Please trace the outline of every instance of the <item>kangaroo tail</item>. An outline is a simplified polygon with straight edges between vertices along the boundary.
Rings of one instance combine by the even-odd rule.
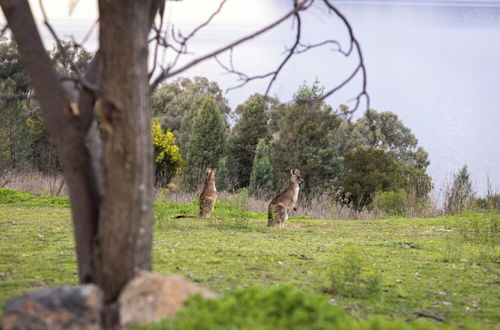
[[[189,215],[179,215],[177,216],[173,216],[173,218],[178,218],[176,219],[181,218],[197,218],[197,216]]]

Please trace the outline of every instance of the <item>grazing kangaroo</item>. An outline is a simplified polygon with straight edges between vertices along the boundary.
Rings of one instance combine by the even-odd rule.
[[[212,168],[207,168],[207,179],[206,177],[204,188],[200,194],[199,199],[199,209],[200,207],[199,217],[205,218],[209,217],[214,207],[217,197],[217,193],[215,183],[215,177],[216,169]],[[174,218],[197,218],[197,216],[187,215],[179,215]]]
[[[291,175],[290,183],[287,189],[279,194],[270,202],[268,210],[268,226],[273,226],[277,223],[279,223],[280,227],[284,227],[285,222],[288,218],[288,213],[290,208],[296,209],[298,195],[300,187],[299,186],[300,183],[304,182],[300,175],[300,171],[297,169],[293,169],[290,171]]]

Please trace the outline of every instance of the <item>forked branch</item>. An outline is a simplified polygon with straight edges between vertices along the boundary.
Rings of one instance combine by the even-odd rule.
[[[340,53],[345,57],[350,57],[354,52],[358,58],[355,67],[347,77],[335,86],[328,88],[321,97],[308,100],[300,100],[300,102],[320,102],[342,89],[361,74],[362,78],[362,86],[360,92],[348,102],[354,104],[348,112],[352,115],[357,109],[364,98],[366,102],[366,108],[370,108],[370,99],[367,90],[367,77],[365,64],[359,41],[355,36],[352,27],[346,17],[328,0],[317,0],[325,6],[329,13],[340,19],[347,31],[349,38],[348,45],[344,48],[338,40],[330,39],[315,43],[306,43],[301,40],[303,25],[300,14],[312,6],[316,0],[294,0],[292,9],[284,15],[268,25],[250,34],[232,42],[223,47],[193,59],[184,65],[176,67],[181,56],[187,54],[188,42],[194,35],[209,24],[215,16],[219,14],[226,0],[223,0],[215,12],[206,20],[185,37],[180,33],[176,34],[173,26],[171,32],[172,42],[164,38],[160,38],[161,29],[155,30],[157,44],[167,49],[171,49],[176,53],[173,61],[157,75],[151,85],[151,92],[164,80],[179,74],[206,60],[214,59],[226,73],[234,75],[239,82],[234,86],[230,87],[225,91],[230,91],[244,86],[252,81],[265,79],[269,79],[265,92],[267,96],[280,74],[293,56],[302,54],[316,48],[332,46],[330,50]],[[295,21],[295,36],[292,45],[286,49],[284,57],[274,70],[260,74],[250,75],[234,67],[233,59],[234,49],[242,44],[271,30],[291,18]],[[219,56],[229,52],[228,63],[224,63]],[[155,54],[155,63],[157,58]]]

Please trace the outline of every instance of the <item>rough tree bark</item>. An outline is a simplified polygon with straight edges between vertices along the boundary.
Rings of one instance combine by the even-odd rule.
[[[70,110],[66,95],[57,76],[51,61],[43,45],[30,9],[27,0],[0,0],[1,6],[18,47],[20,55],[38,99],[41,103],[44,119],[57,150],[59,160],[64,172],[72,206],[72,214],[77,250],[77,255],[80,280],[82,283],[94,281],[91,267],[92,251],[92,243],[97,230],[98,208],[99,202],[88,150],[85,146],[85,132],[81,127],[81,119]]]
[[[153,163],[149,107],[148,58],[147,38],[150,24],[150,11],[154,1],[118,0],[99,1],[100,23],[100,52],[102,67],[101,111],[103,119],[104,137],[104,152],[103,157],[105,190],[99,214],[98,233],[94,264],[97,284],[105,289],[105,300],[114,301],[127,281],[140,270],[151,268],[151,235]]]
[[[147,39],[153,15],[161,1],[107,0],[99,1],[100,19],[100,49],[84,77],[91,83],[100,83],[99,94],[104,127],[101,158],[101,141],[92,118],[96,95],[92,90],[80,89],[79,113],[71,112],[65,92],[43,45],[27,0],[0,0],[0,4],[7,20],[36,94],[41,104],[45,121],[55,144],[66,179],[70,196],[78,260],[79,276],[82,283],[93,282],[99,285],[105,293],[105,300],[110,306],[115,301],[124,285],[140,270],[151,270],[151,251],[152,235],[151,231],[153,170],[149,107],[149,89],[147,65],[148,54]],[[118,321],[115,316],[107,317],[109,326]]]

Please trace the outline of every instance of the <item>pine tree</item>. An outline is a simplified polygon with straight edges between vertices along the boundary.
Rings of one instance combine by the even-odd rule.
[[[244,103],[238,106],[235,112],[239,115],[239,119],[232,131],[229,139],[228,152],[231,156],[230,158],[231,162],[230,164],[232,177],[236,179],[236,188],[247,187],[249,184],[252,167],[255,155],[255,150],[260,139],[263,138],[269,138],[268,119],[269,121],[268,111],[271,106],[278,102],[274,99],[265,97],[259,94],[254,94]]]
[[[215,100],[211,95],[205,98],[194,119],[191,135],[189,140],[186,161],[185,182],[188,189],[195,189],[202,179],[207,167],[216,168],[220,159],[224,154],[226,147],[227,128],[225,124],[223,116],[220,110],[217,106]]]

